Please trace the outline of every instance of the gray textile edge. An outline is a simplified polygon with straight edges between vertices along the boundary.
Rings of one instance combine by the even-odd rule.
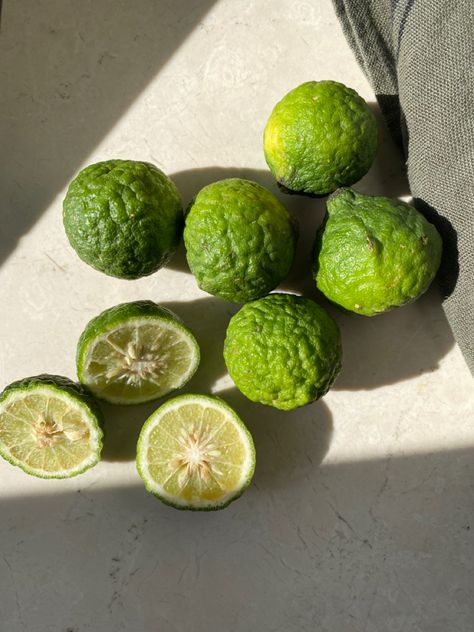
[[[443,237],[444,253],[438,280],[444,297],[443,307],[452,330],[470,369],[474,375],[474,13],[471,0],[332,0],[346,37],[361,67],[371,83],[391,131],[403,147],[407,161],[408,180],[415,204],[437,227]]]

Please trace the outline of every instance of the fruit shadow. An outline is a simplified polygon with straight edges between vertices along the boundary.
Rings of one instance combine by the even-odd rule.
[[[161,304],[176,313],[193,331],[198,341],[201,351],[201,360],[197,372],[184,387],[170,394],[168,398],[186,392],[211,392],[219,379],[226,375],[226,369],[223,357],[223,344],[228,323],[231,317],[237,310],[239,306],[228,303],[213,297],[204,297],[193,301],[181,302],[162,302]],[[105,404],[101,405],[106,420],[104,448],[102,456],[105,461],[126,461],[135,459],[136,445],[141,428],[148,416],[165,401],[166,397],[159,400],[138,406],[120,406]]]
[[[323,400],[308,405],[291,411],[285,411],[249,401],[235,386],[215,393],[235,409],[249,429],[254,440],[257,456],[255,473],[251,487],[258,491],[263,490],[270,492],[293,486],[299,479],[311,479],[329,450],[333,433],[333,424],[331,412]]]
[[[434,372],[439,366],[441,360],[455,344],[452,333],[442,308],[440,296],[437,288],[432,288],[429,292],[414,303],[374,317],[367,317],[349,313],[344,313],[329,305],[329,309],[341,328],[343,348],[343,364],[341,373],[332,388],[339,390],[369,390],[404,381],[422,374]]]

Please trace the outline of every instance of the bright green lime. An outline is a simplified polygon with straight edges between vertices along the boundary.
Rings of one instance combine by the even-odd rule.
[[[376,155],[378,134],[376,119],[364,100],[354,90],[334,81],[311,81],[302,84],[288,93],[274,108],[267,123],[264,134],[264,151],[266,160],[274,177],[285,188],[291,191],[315,195],[323,195],[331,192],[341,186],[351,185],[357,181],[368,171]]]
[[[77,350],[77,368],[79,380],[97,397],[114,404],[133,404],[157,399],[182,386],[191,378],[198,366],[200,358],[199,346],[193,334],[172,311],[149,301],[136,301],[115,306],[103,312],[89,322],[79,340]]]
[[[296,228],[287,210],[273,194],[256,182],[234,178],[218,181],[203,188],[192,202],[186,218],[184,237],[188,262],[200,288],[207,292],[232,302],[246,302],[265,295],[274,288],[286,277],[293,263],[297,238]]]
[[[339,328],[326,311],[311,300],[303,297],[286,294],[271,294],[264,298],[247,304],[231,318],[227,331],[224,348],[224,358],[231,378],[242,393],[251,400],[286,410],[293,409],[311,402],[323,396],[329,389],[340,371],[342,354]]]
[[[43,478],[67,478],[77,475],[94,466],[99,460],[102,447],[102,415],[96,404],[84,389],[79,385],[62,376],[48,375],[41,375],[24,379],[8,385],[0,396],[0,455],[12,464],[21,468],[28,474]]]
[[[327,216],[318,233],[315,248],[315,277],[318,288],[331,301],[346,309],[363,315],[372,316],[415,300],[428,289],[439,267],[442,250],[441,238],[435,227],[430,223],[414,208],[403,202],[388,198],[363,195],[350,189],[342,189],[331,196],[327,203]]]
[[[63,219],[65,231],[72,246],[82,260],[96,269],[114,277],[133,279],[151,274],[167,263],[180,241],[183,222],[182,204],[176,186],[162,171],[149,163],[126,160],[110,160],[90,165],[82,170],[69,186],[63,205]]]
[[[255,466],[255,450],[250,433],[235,412],[224,402],[218,398],[204,395],[184,395],[168,401],[152,414],[142,428],[137,447],[137,469],[147,489],[165,503],[180,509],[203,510],[221,509],[240,496],[251,481]]]

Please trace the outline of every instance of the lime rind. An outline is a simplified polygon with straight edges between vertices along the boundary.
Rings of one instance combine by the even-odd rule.
[[[340,188],[328,198],[326,216],[317,233],[314,248],[313,276],[320,291],[334,304],[345,310],[371,317],[412,302],[426,292],[434,278],[440,265],[442,250],[442,240],[436,228],[415,208],[399,200],[380,196],[370,196],[359,193],[349,188]]]
[[[188,264],[201,290],[230,302],[247,302],[268,294],[287,276],[293,264],[298,236],[297,223],[277,197],[264,187],[252,181],[239,178],[229,178],[214,182],[201,189],[188,208],[183,236]]]
[[[14,417],[12,413],[7,411],[9,407],[29,396],[33,395],[61,401],[70,410],[79,413],[89,432],[89,455],[72,468],[63,468],[55,471],[32,467],[11,453],[11,448],[1,438],[2,433],[0,428],[0,456],[13,465],[20,468],[26,473],[33,476],[46,479],[57,479],[70,478],[78,475],[95,466],[99,461],[103,443],[103,418],[100,409],[87,391],[77,384],[62,376],[48,375],[40,375],[18,381],[8,385],[0,396],[0,417],[4,414]]]
[[[166,264],[176,250],[182,235],[183,223],[183,213],[180,195],[173,181],[158,168],[147,162],[117,159],[104,161],[86,166],[70,183],[63,204],[63,220],[65,231],[71,245],[82,260],[97,270],[114,277],[134,279],[151,274]]]
[[[284,410],[291,410],[308,404],[324,396],[328,391],[340,372],[342,361],[342,348],[339,327],[326,310],[310,299],[290,294],[273,293],[263,298],[246,304],[230,319],[224,344],[224,358],[229,375],[238,389],[250,400]]]
[[[378,131],[375,117],[365,101],[357,92],[339,82],[326,80],[305,82],[289,92],[275,105],[264,130],[264,155],[271,172],[284,191],[315,196],[326,195],[341,186],[347,186],[359,180],[369,169],[375,157],[378,143]]]
[[[170,310],[151,301],[138,301],[121,304],[106,310],[90,321],[81,335],[77,348],[77,369],[79,380],[98,398],[113,404],[130,405],[156,400],[183,386],[192,378],[200,363],[200,348],[194,335],[178,316]],[[142,393],[130,386],[122,388],[123,396],[114,392],[120,390],[111,380],[109,387],[104,384],[99,386],[98,381],[90,372],[94,351],[98,345],[118,332],[128,327],[135,332],[149,325],[153,325],[177,339],[171,346],[179,343],[186,347],[188,363],[184,370],[173,380],[168,379],[173,373],[172,369],[163,374],[163,386],[157,384],[155,389],[148,383]],[[163,351],[166,352],[166,344]]]
[[[144,483],[146,489],[164,503],[176,509],[198,511],[211,511],[223,509],[240,497],[250,484],[255,468],[256,457],[255,448],[251,434],[243,422],[237,414],[228,404],[218,397],[199,394],[186,394],[171,399],[161,406],[148,418],[143,426],[138,440],[136,464],[137,470]],[[245,446],[246,456],[245,465],[242,470],[238,484],[228,491],[217,502],[193,500],[193,502],[186,501],[177,496],[170,496],[159,483],[154,480],[150,473],[147,455],[150,444],[150,435],[160,422],[164,415],[170,411],[177,410],[185,403],[199,404],[225,412],[227,420],[231,422],[238,431],[243,446]]]

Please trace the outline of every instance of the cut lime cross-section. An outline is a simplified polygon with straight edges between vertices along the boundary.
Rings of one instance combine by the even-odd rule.
[[[251,481],[255,465],[255,450],[251,435],[236,413],[224,402],[218,398],[204,395],[182,395],[168,401],[154,412],[143,425],[137,448],[137,469],[147,489],[165,503],[180,509],[203,510],[221,509],[240,496]]]
[[[193,334],[173,312],[150,301],[137,301],[116,306],[105,311],[89,322],[79,340],[77,352],[77,367],[79,380],[97,397],[114,404],[135,404],[156,399],[184,385],[196,371],[200,358],[199,346]]]
[[[13,383],[6,388],[0,396],[0,455],[11,463],[23,469],[28,474],[44,478],[67,478],[79,474],[95,465],[99,460],[102,446],[101,413],[92,399],[80,386],[61,376],[41,375]]]

